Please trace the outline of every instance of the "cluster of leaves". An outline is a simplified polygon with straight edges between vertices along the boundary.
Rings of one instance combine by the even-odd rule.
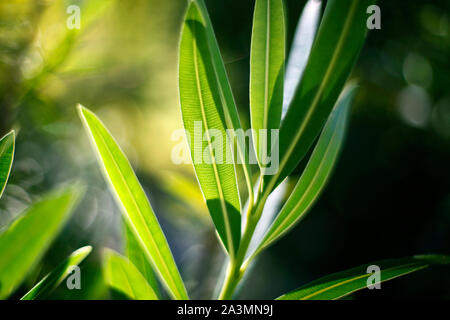
[[[238,172],[234,164],[216,162],[212,136],[202,142],[201,150],[209,150],[209,158],[202,163],[195,163],[194,167],[202,193],[219,238],[229,259],[219,299],[231,299],[249,266],[266,248],[278,240],[303,218],[317,200],[331,175],[342,147],[352,102],[358,88],[353,82],[344,87],[365,39],[366,8],[376,1],[370,0],[328,1],[323,16],[321,0],[309,0],[300,19],[286,65],[285,20],[282,0],[256,0],[251,49],[250,84],[250,110],[255,152],[257,156],[259,176],[254,175],[254,168],[248,163],[249,151],[245,141],[236,136],[229,137],[236,142],[236,157],[241,161],[248,199],[241,199],[238,187]],[[89,109],[79,106],[79,113],[94,149],[106,180],[123,215],[126,249],[123,255],[110,249],[103,251],[103,265],[105,280],[111,288],[133,299],[164,299],[166,292],[172,299],[189,299],[188,294],[166,238],[148,199],[125,154],[100,120]],[[191,0],[185,17],[180,44],[179,81],[181,108],[185,129],[193,135],[195,121],[201,122],[203,132],[213,129],[232,135],[242,127],[219,47],[203,0]],[[23,282],[28,274],[39,262],[70,216],[84,191],[77,183],[50,193],[35,203],[10,225],[0,231],[0,299],[9,297]],[[450,263],[450,257],[429,255],[376,262],[321,278],[279,298],[284,299],[337,299],[366,287],[368,278],[367,267],[375,264],[381,268],[381,281],[389,280],[433,265]],[[290,174],[314,145],[305,168],[286,202],[259,239],[254,233],[269,197]],[[77,250],[25,294],[22,299],[46,298],[92,250],[87,246]],[[0,198],[7,183],[14,157],[15,135],[12,131],[0,140]],[[263,155],[269,155],[279,145],[280,169],[273,175],[265,174],[268,165]],[[260,134],[261,130],[280,129],[279,138],[267,142]],[[223,139],[221,149],[230,152],[233,146]],[[250,245],[252,241],[257,244],[253,250]],[[194,158],[194,146],[190,146]]]
[[[64,187],[52,192],[36,202],[0,233],[0,250],[1,254],[0,265],[0,300],[8,297],[23,281],[31,269],[39,262],[70,216],[83,193],[82,189],[77,183],[67,187]],[[73,268],[83,261],[91,251],[91,246],[85,246],[75,251],[64,261],[26,293],[21,299],[26,300],[44,298],[49,294],[72,272]],[[0,140],[0,198],[3,192],[10,174],[13,161],[15,146],[15,133],[12,131]]]
[[[328,1],[321,19],[321,1],[309,0],[301,17],[285,72],[285,24],[282,0],[256,0],[251,51],[250,84],[250,109],[254,143],[260,172],[256,190],[251,167],[248,163],[245,140],[236,139],[236,157],[241,160],[248,191],[247,212],[243,213],[237,183],[237,172],[234,164],[216,162],[212,136],[202,142],[201,150],[209,150],[209,158],[202,163],[193,164],[207,206],[220,240],[229,258],[228,269],[219,295],[219,299],[230,299],[251,262],[266,248],[279,239],[304,217],[324,188],[334,167],[343,142],[351,105],[357,88],[353,83],[343,88],[365,40],[366,7],[376,2],[372,0]],[[105,275],[110,286],[134,299],[162,299],[158,284],[162,283],[167,293],[174,299],[187,299],[188,295],[166,239],[148,199],[123,151],[99,119],[87,109],[79,105],[79,113],[87,131],[106,179],[123,214],[126,228],[127,254],[123,256],[111,250],[105,250]],[[180,44],[179,79],[181,109],[185,128],[188,134],[193,134],[195,122],[201,123],[203,132],[213,129],[218,130],[225,136],[241,129],[241,123],[215,35],[203,0],[192,0],[189,5],[184,22]],[[366,265],[320,279],[280,298],[285,299],[336,299],[366,287]],[[288,199],[253,251],[248,250],[269,195],[292,173],[317,139],[307,165]],[[418,256],[409,258],[374,262],[382,269],[381,282],[436,264],[449,263],[446,256]],[[279,144],[280,168],[274,175],[265,175],[267,164],[260,154],[271,154],[274,144]],[[266,143],[259,133],[261,129],[280,129],[279,139]],[[220,147],[228,153],[233,148],[224,138]],[[195,151],[191,144],[191,154],[193,159]],[[240,230],[244,220],[244,231]]]

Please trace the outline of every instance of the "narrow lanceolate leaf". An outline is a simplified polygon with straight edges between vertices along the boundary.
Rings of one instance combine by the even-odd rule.
[[[366,22],[367,16],[366,11],[368,6],[374,3],[374,0],[350,0],[346,1],[330,0],[327,4],[323,18],[306,67],[301,81],[295,93],[294,97],[280,128],[280,141],[279,145],[280,155],[278,172],[274,175],[265,177],[266,190],[270,190],[292,172],[306,153],[321,130],[345,83],[359,54],[367,32]]]
[[[341,272],[329,275],[314,281],[302,287],[297,290],[279,297],[278,300],[329,300],[338,299],[365,288],[369,285],[373,285],[405,275],[434,265],[446,265],[450,264],[450,257],[438,255],[424,255],[405,258],[379,261],[378,261]],[[377,279],[374,273],[375,269],[371,266],[379,267],[381,278]]]
[[[271,129],[279,129],[283,102],[284,65],[285,53],[285,24],[282,0],[257,0],[255,4],[251,49],[250,68],[250,101],[251,123],[253,131],[254,143],[259,163],[262,169],[269,164],[267,157],[270,157],[271,145]]]
[[[220,102],[223,108],[224,115],[227,129],[230,129],[229,134],[231,140],[236,141],[236,148],[238,161],[242,166],[245,177],[250,199],[253,199],[252,171],[249,161],[250,154],[246,150],[245,136],[240,133],[242,129],[240,120],[233,95],[231,89],[224,64],[209,15],[203,0],[195,0],[202,15],[209,46],[202,48],[205,50],[204,54],[211,56],[213,70],[210,71],[214,73],[214,78],[208,80],[216,82],[218,96],[220,97]]]
[[[104,274],[106,282],[110,287],[128,296],[129,298],[137,300],[159,300],[156,294],[143,276],[130,260],[111,250],[105,250],[104,259]]]
[[[22,216],[0,235],[0,251],[1,255],[0,264],[0,299],[7,297],[22,281],[29,271],[40,259],[57,235],[69,217],[81,194],[80,188],[75,185],[53,193],[36,203],[24,212]]]
[[[74,267],[79,265],[89,254],[93,248],[90,246],[85,246],[75,251],[63,262],[60,265],[47,275],[38,283],[25,295],[20,300],[32,300],[45,298],[47,296],[72,272]]]
[[[322,0],[309,0],[306,4],[300,17],[290,51],[286,69],[284,88],[284,93],[282,117],[283,118],[288,109],[294,95],[297,87],[301,79],[308,60],[315,37],[320,17],[322,4]]]
[[[152,288],[155,293],[159,296],[159,287],[155,272],[153,270],[151,265],[146,257],[145,253],[133,232],[130,226],[129,227],[125,220],[124,224],[125,234],[125,255],[134,265],[144,277]]]
[[[306,167],[285,205],[271,226],[268,232],[259,247],[258,252],[278,239],[283,235],[302,219],[318,198],[325,186],[337,161],[339,152],[343,143],[347,121],[351,104],[357,88],[353,85],[344,91],[342,98],[338,102],[328,120]]]
[[[0,198],[1,198],[9,176],[11,169],[14,155],[15,143],[15,136],[14,131],[12,131],[0,139]]]
[[[80,105],[79,107],[80,116],[90,137],[92,144],[97,155],[105,177],[111,188],[118,204],[122,209],[123,216],[135,235],[151,264],[172,297],[178,299],[188,299],[187,293],[167,242],[156,217],[143,189],[138,180],[128,160],[114,139],[95,114]]]
[[[214,72],[214,62],[209,53],[208,35],[205,26],[205,21],[196,2],[191,2],[185,18],[180,46],[179,79],[180,99],[184,126],[188,136],[194,168],[211,216],[221,240],[229,254],[233,256],[239,245],[241,225],[240,206],[234,162],[231,156],[230,144],[227,143],[227,137],[224,110]]]

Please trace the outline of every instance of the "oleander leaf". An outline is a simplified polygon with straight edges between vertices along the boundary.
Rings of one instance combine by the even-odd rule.
[[[23,213],[21,217],[14,221],[11,226],[0,234],[0,251],[1,255],[0,264],[0,299],[4,298],[11,294],[14,290],[23,280],[32,267],[37,264],[52,242],[56,237],[68,219],[82,193],[81,189],[77,184],[51,193],[39,201],[34,204]]]
[[[104,264],[103,269],[106,282],[110,287],[124,294],[132,299],[139,300],[158,300],[158,297],[146,280],[144,276],[140,273],[136,266],[128,259],[112,250],[106,249],[104,253]]]
[[[48,274],[39,282],[26,294],[20,300],[32,300],[41,299],[47,297],[53,290],[57,288],[60,283],[73,271],[73,267],[78,265],[89,255],[92,250],[92,246],[85,246],[75,251],[64,261],[52,271]]]
[[[195,0],[202,15],[207,39],[209,46],[203,48],[206,54],[211,56],[213,70],[209,70],[215,75],[211,81],[216,81],[217,91],[220,98],[220,102],[223,107],[226,129],[230,129],[229,133],[231,140],[236,142],[236,148],[238,159],[238,163],[242,165],[243,170],[250,198],[253,197],[252,170],[249,162],[250,154],[246,150],[245,136],[240,134],[242,128],[241,123],[226,71],[210,18],[207,9],[203,0]]]
[[[267,190],[271,190],[293,171],[300,161],[305,155],[317,136],[320,132],[349,75],[363,45],[367,31],[366,24],[367,15],[366,10],[369,5],[373,4],[376,0],[351,0],[347,1],[329,0],[315,41],[301,81],[295,93],[291,104],[283,121],[280,129],[279,156],[279,169],[275,175],[265,177],[265,184]]]
[[[89,110],[79,105],[79,113],[97,156],[105,178],[112,191],[125,219],[135,235],[151,264],[171,296],[177,299],[188,299],[187,293],[166,239],[144,191],[124,153],[100,120]]]
[[[367,288],[368,285],[373,285],[393,279],[435,265],[446,265],[450,264],[450,257],[439,255],[423,255],[405,258],[378,261],[341,272],[335,273],[316,280],[304,286],[297,290],[279,297],[278,300],[332,300],[341,298],[360,290]],[[379,283],[368,278],[373,274],[371,269],[367,268],[371,266],[378,266],[381,272]]]
[[[0,199],[2,195],[9,177],[12,165],[14,155],[15,145],[15,135],[14,131],[12,131],[0,139]]]
[[[125,238],[125,255],[130,261],[139,271],[144,277],[153,290],[157,296],[160,296],[159,287],[158,281],[155,273],[151,265],[146,257],[145,252],[141,247],[132,230],[124,220]]]
[[[344,138],[349,115],[350,107],[356,92],[356,86],[350,85],[343,93],[330,116],[320,136],[306,167],[287,201],[274,221],[259,247],[257,251],[260,251],[278,239],[288,231],[303,218],[318,198],[325,186],[336,164]]]
[[[253,139],[258,161],[262,171],[269,164],[271,145],[271,129],[279,129],[283,102],[284,65],[285,55],[285,23],[282,0],[257,0],[255,4],[253,24],[250,65],[250,105],[251,123],[253,131]]]
[[[315,37],[320,18],[322,4],[322,0],[309,0],[305,6],[299,20],[290,51],[286,69],[284,88],[283,108],[282,117],[283,119],[295,93],[295,91],[301,79],[308,60]]]
[[[194,168],[211,216],[222,243],[230,256],[234,255],[239,245],[241,229],[240,202],[237,186],[234,162],[230,157],[231,151],[230,146],[227,142],[226,124],[223,105],[214,70],[214,61],[210,53],[208,34],[206,30],[205,19],[202,15],[197,3],[193,0],[190,4],[185,18],[180,45],[179,82],[180,98],[183,122],[188,138]]]

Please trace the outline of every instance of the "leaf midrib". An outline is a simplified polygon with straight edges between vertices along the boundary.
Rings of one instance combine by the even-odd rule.
[[[354,277],[337,283],[328,287],[322,289],[304,297],[300,298],[300,300],[307,300],[313,297],[325,292],[333,289],[342,285],[367,277],[372,275],[368,273],[360,276]],[[417,264],[417,268],[401,274],[385,279],[384,281],[390,280],[402,275],[405,275],[418,270],[423,269],[429,266],[428,264],[421,265],[417,263],[412,263],[389,268],[383,270],[383,272],[395,271],[395,270],[403,268],[413,267]],[[356,291],[357,289],[337,297],[332,299],[338,299],[344,296]],[[380,282],[384,282],[381,279]]]
[[[141,223],[144,227],[148,234],[155,248],[159,258],[163,265],[165,270],[169,276],[170,281],[172,285],[179,290],[178,286],[177,286],[172,277],[173,277],[167,265],[165,260],[162,255],[149,229],[143,216],[142,212],[133,195],[133,194],[129,188],[128,184],[122,173],[105,140],[100,131],[99,135],[103,143],[106,147],[106,149],[119,174],[134,205],[138,212]],[[146,254],[153,260],[145,244],[135,228],[133,223],[131,223],[132,228],[134,228],[137,234],[137,238],[143,247]],[[162,274],[158,267],[156,269],[160,275],[166,282],[167,280]],[[113,186],[113,189],[119,199],[120,197]],[[107,174],[108,179],[112,182],[113,181],[109,178],[109,174]],[[120,202],[127,212],[121,200]],[[170,287],[169,289],[171,292],[172,290]],[[106,166],[104,165],[106,172]]]
[[[270,26],[271,28],[270,19],[270,0],[267,0],[266,17],[266,35],[265,66],[264,70],[265,74],[264,93],[263,114],[264,118],[263,119],[263,129],[268,129],[268,111],[269,89],[269,82],[270,74],[269,76],[270,52]],[[264,142],[263,140],[263,148],[261,156],[267,154],[267,148],[268,150],[267,141],[267,136]],[[262,163],[261,164],[265,163],[264,159],[260,159]]]
[[[230,106],[227,102],[224,91],[222,87],[216,64],[219,64],[221,62],[216,60],[211,47],[209,47],[213,44],[208,43],[209,50],[209,54],[211,58],[216,63],[213,63],[213,68],[221,101],[223,105],[228,106],[222,109],[224,109],[227,125],[233,129],[237,129],[241,128],[240,123],[234,124],[232,119],[230,113],[229,109],[236,108],[234,98],[231,94],[231,99],[233,100],[234,104]],[[250,170],[245,160],[245,146],[242,146],[237,140],[238,156],[240,157],[246,181],[248,192],[252,194],[253,192]],[[227,130],[227,134],[229,132],[233,139],[236,137],[235,130]],[[210,35],[206,34],[210,39],[207,41],[216,41],[214,34]],[[206,33],[209,32],[205,26]],[[208,18],[203,17],[204,21]],[[204,23],[208,24],[208,20]],[[226,73],[224,77],[227,77]],[[201,9],[200,14],[202,15]],[[244,150],[241,149],[244,148]]]
[[[211,138],[209,134],[209,128],[207,123],[206,114],[204,107],[201,84],[199,75],[197,55],[196,35],[197,35],[196,25],[194,23],[193,27],[194,35],[192,39],[194,66],[197,88],[197,93],[199,97],[200,107],[202,118],[203,124],[205,128],[205,133],[207,137],[208,141],[208,149],[210,153],[212,166],[213,167],[214,175],[222,209],[222,213],[224,221],[229,249],[229,253],[231,257],[234,257],[234,249],[233,240],[228,218],[228,213],[225,202],[222,188],[221,183],[218,172],[211,144]]]

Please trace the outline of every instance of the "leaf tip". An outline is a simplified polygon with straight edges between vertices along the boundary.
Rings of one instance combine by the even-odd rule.
[[[92,251],[93,247],[91,245],[87,245],[87,246],[82,247],[78,249],[74,252],[75,256],[77,254],[81,254],[85,257],[89,255]]]
[[[188,6],[186,12],[185,20],[189,20],[191,19],[195,20],[199,19],[196,17],[200,16],[203,21],[203,18],[199,4],[197,1],[198,0],[189,0]],[[202,23],[204,22],[202,21],[201,21]]]
[[[107,261],[109,257],[110,258],[113,254],[114,256],[114,251],[112,249],[108,248],[107,249],[106,247],[101,249],[101,254],[102,260]]]
[[[14,146],[15,140],[16,135],[15,130],[12,130],[7,133],[7,134],[0,138],[1,141],[5,141],[7,144],[11,144],[11,142]]]
[[[5,137],[8,137],[13,139],[14,140],[15,140],[16,134],[15,130],[14,129],[12,130],[5,135]]]
[[[76,104],[78,105],[76,107],[78,112],[80,116],[81,117],[83,118],[85,116],[86,112],[90,111],[87,108],[80,104]]]

